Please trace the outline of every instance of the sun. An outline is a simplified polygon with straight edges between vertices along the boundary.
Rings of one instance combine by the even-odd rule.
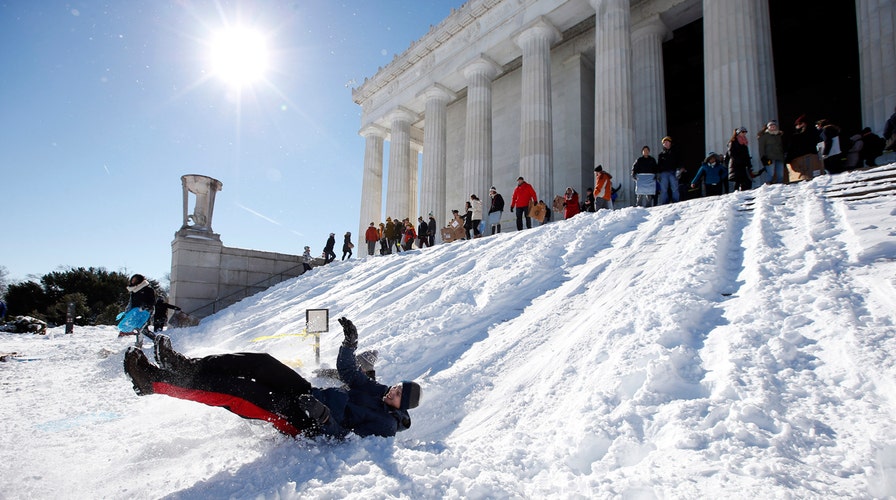
[[[265,74],[268,70],[269,56],[266,40],[261,32],[247,27],[228,27],[213,34],[210,40],[210,59],[212,74],[230,86],[240,88],[251,85],[264,79]]]

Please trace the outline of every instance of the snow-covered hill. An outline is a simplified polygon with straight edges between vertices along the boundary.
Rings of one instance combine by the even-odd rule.
[[[17,351],[26,357],[0,364],[0,477],[0,498],[692,498],[893,497],[896,493],[896,193],[891,190],[896,164],[865,171],[651,209],[632,208],[581,215],[535,229],[390,256],[333,263],[236,304],[191,329],[171,331],[175,347],[193,356],[237,350],[267,350],[317,383],[311,339],[300,337],[307,308],[329,308],[332,330],[321,337],[321,360],[332,367],[342,335],[335,318],[349,316],[360,329],[360,347],[380,350],[377,378],[385,382],[416,378],[423,386],[422,406],[412,411],[413,427],[394,438],[351,438],[345,442],[291,440],[263,422],[242,420],[226,411],[162,396],[136,397],[121,367],[128,340],[116,338],[115,328],[77,328],[73,336],[54,328],[47,336],[0,334],[0,352]]]

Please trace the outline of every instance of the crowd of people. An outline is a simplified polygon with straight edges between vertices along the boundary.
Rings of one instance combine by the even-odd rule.
[[[818,120],[812,128],[804,114],[795,120],[793,133],[785,145],[783,132],[776,120],[769,120],[756,135],[755,142],[751,142],[748,130],[742,126],[734,129],[722,154],[711,150],[694,170],[685,167],[670,135],[660,139],[661,149],[655,158],[646,144],[631,167],[630,174],[634,181],[635,206],[648,207],[678,202],[686,197],[715,196],[768,184],[789,183],[793,180],[806,180],[825,173],[838,173],[865,166],[875,166],[875,160],[886,151],[892,151],[896,142],[896,109],[884,126],[884,137],[876,136],[869,127],[848,136],[835,124],[825,119]],[[535,188],[520,175],[510,200],[509,211],[515,217],[517,231],[532,228],[534,218],[540,225],[551,221],[555,212],[568,219],[580,213],[612,208],[620,186],[614,188],[612,175],[600,165],[594,168],[593,186],[586,187],[584,196],[570,186],[549,205],[538,198]],[[408,218],[388,217],[384,223],[371,222],[364,235],[368,255],[386,255],[434,245],[440,228],[430,212],[428,218],[418,217],[416,224]],[[487,208],[476,194],[471,194],[462,211],[455,208],[446,227],[459,231],[450,240],[467,240],[500,233],[505,203],[504,197],[491,186]],[[324,248],[325,264],[335,260],[335,234],[331,233]],[[351,232],[344,234],[342,261],[352,256]],[[312,260],[309,247],[305,247],[304,262],[308,270]]]
[[[692,177],[687,174],[689,170],[679,161],[670,136],[664,137],[661,142],[663,148],[656,160],[651,156],[649,145],[643,147],[641,156],[632,164],[631,173],[636,182],[636,205],[641,206],[661,205],[680,201],[683,189],[697,197],[718,195],[740,190],[752,189],[765,184],[789,183],[793,180],[807,180],[824,173],[839,173],[864,166],[875,166],[875,160],[887,149],[892,149],[892,138],[896,128],[896,111],[884,129],[884,138],[878,136],[868,127],[847,137],[840,127],[825,119],[818,120],[812,128],[804,114],[794,121],[794,132],[787,143],[776,119],[768,121],[756,135],[755,145],[751,143],[748,130],[744,127],[735,128],[722,154],[710,150]]]

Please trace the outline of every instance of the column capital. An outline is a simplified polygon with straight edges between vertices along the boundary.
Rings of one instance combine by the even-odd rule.
[[[388,134],[388,130],[381,126],[374,123],[372,123],[362,127],[359,131],[359,135],[366,138],[370,136],[385,138]]]
[[[484,75],[490,80],[499,74],[502,67],[484,54],[480,54],[477,58],[462,66],[462,71],[466,79],[469,79],[473,76],[478,75]]]
[[[602,8],[605,9],[608,7],[614,7],[618,8],[624,5],[627,9],[630,4],[629,0],[589,0],[590,6],[600,13]],[[611,6],[611,3],[616,4]]]
[[[517,46],[521,46],[526,41],[532,38],[537,37],[547,39],[549,46],[562,39],[562,34],[548,19],[543,16],[539,16],[511,37],[514,42]]]
[[[397,107],[388,113],[387,112],[386,118],[390,123],[396,120],[404,119],[410,123],[417,118],[417,114],[411,110],[403,106],[397,106]]]
[[[670,33],[670,31],[658,14],[656,14],[640,22],[636,25],[632,26],[632,40],[640,39],[645,36],[653,35],[657,35],[665,39]]]
[[[418,98],[420,96],[424,97],[426,101],[433,100],[442,100],[449,101],[457,98],[457,94],[441,84],[436,83],[417,94]]]

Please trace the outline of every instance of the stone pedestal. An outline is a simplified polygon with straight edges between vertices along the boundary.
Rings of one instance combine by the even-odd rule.
[[[195,174],[189,174],[181,177],[183,190],[183,224],[177,234],[208,238],[220,241],[220,235],[213,233],[211,225],[216,193],[222,190],[223,185],[220,181],[207,176]],[[191,192],[195,197],[195,203],[193,213],[188,215],[188,203]]]

